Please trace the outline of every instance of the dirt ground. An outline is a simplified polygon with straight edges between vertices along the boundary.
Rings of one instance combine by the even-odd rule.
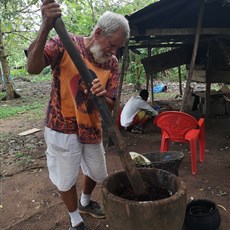
[[[49,181],[44,152],[45,146],[43,135],[43,121],[24,120],[26,114],[21,114],[16,118],[4,119],[0,120],[1,167],[0,208],[0,229],[5,230],[27,230],[31,229],[40,230],[61,230],[68,229],[69,225],[69,218],[65,208],[56,188]],[[170,150],[177,151],[181,151],[186,155],[179,170],[179,174],[186,184],[187,192],[187,200],[203,198],[211,200],[217,204],[221,217],[221,225],[219,230],[226,230],[230,229],[230,137],[230,117],[222,117],[206,119],[206,141],[205,162],[202,164],[198,162],[196,175],[191,175],[191,165],[189,147],[187,144],[174,144],[170,145]],[[121,133],[127,145],[128,151],[134,151],[140,153],[158,152],[160,147],[160,130],[149,123],[145,130],[144,134],[135,134],[121,129]],[[122,170],[122,165],[115,146],[107,147],[107,136],[105,131],[104,139],[107,163],[109,173]],[[83,216],[86,226],[91,230],[109,230],[109,223],[105,220],[98,220],[87,216]],[[30,128],[37,128],[41,129],[40,131],[26,136],[19,136],[17,134]],[[101,185],[98,184],[92,198],[102,202],[101,193]],[[78,192],[81,193],[82,177],[81,172],[78,181]],[[25,155],[15,157],[16,151],[25,153]],[[5,103],[1,103],[1,107]]]

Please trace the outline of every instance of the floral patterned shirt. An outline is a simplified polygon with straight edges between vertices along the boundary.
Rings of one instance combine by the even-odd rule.
[[[98,110],[89,96],[84,94],[85,85],[78,71],[64,47],[62,42],[58,36],[54,36],[46,45],[44,51],[47,66],[51,64],[53,78],[52,85],[51,94],[47,110],[45,125],[50,128],[59,132],[70,134],[77,134],[81,143],[94,144],[101,142],[102,138],[102,131],[101,118]],[[114,100],[116,99],[117,93],[119,73],[118,62],[116,57],[112,56],[109,61],[103,64],[97,64],[90,53],[84,48],[83,37],[70,34],[72,40],[79,51],[87,67],[95,73],[100,80],[102,85],[104,86],[107,92],[106,96]]]

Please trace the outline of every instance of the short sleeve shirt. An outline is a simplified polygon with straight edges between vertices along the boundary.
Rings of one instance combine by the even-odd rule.
[[[45,124],[48,127],[59,132],[70,134],[77,134],[80,142],[82,143],[93,144],[99,143],[102,139],[102,127],[100,114],[90,96],[84,93],[85,85],[78,71],[64,47],[62,42],[58,36],[54,36],[45,46],[44,53],[47,65],[51,65],[53,78],[52,83],[51,95],[48,106]],[[116,99],[117,95],[119,72],[117,57],[113,56],[109,59],[109,61],[103,64],[97,64],[90,53],[84,47],[83,37],[70,34],[72,40],[76,46],[87,67],[96,74],[102,84],[105,88],[107,92],[106,96],[114,100]]]

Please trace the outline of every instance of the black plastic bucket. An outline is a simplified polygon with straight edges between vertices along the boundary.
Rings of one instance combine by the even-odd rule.
[[[198,200],[194,200],[187,204],[185,218],[185,223],[186,227],[190,230],[216,230],[219,228],[221,221],[221,217],[218,209],[215,203],[212,201],[204,199],[200,199]]]
[[[149,160],[150,160],[151,163],[147,164],[134,164],[138,167],[144,167],[161,169],[165,170],[169,172],[173,173],[178,176],[178,171],[181,163],[184,158],[184,154],[182,152],[178,151],[174,151],[172,152],[155,152],[144,154],[142,155],[145,157]]]

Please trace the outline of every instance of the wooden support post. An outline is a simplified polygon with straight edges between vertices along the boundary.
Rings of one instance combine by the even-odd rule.
[[[208,72],[207,70],[206,77],[206,86],[205,99],[204,104],[205,112],[204,110],[205,116],[205,117],[209,117],[210,115],[210,96],[211,88],[211,84],[208,80]]]
[[[183,94],[182,87],[182,83],[181,72],[181,68],[182,67],[178,66],[178,70],[179,84],[179,91],[181,96]]]
[[[213,56],[212,55],[214,54],[210,54],[210,50],[212,45],[212,43],[209,43],[207,58],[206,76],[206,81],[205,79],[206,84],[206,88],[204,102],[204,111],[205,117],[209,117],[210,115],[210,101],[211,85],[211,80],[209,80],[210,74],[211,65]]]
[[[203,17],[204,7],[204,0],[201,4],[199,13],[197,26],[195,38],[193,49],[192,56],[190,64],[189,73],[187,78],[186,87],[184,93],[181,107],[181,111],[185,111],[188,109],[189,103],[189,98],[191,95],[191,90],[190,85],[194,69],[196,57],[199,41],[199,40],[201,29]]]
[[[146,89],[149,90],[149,81],[151,76],[149,75],[151,74],[146,74]]]
[[[151,103],[153,107],[154,103],[154,99],[153,86],[153,75],[148,73],[147,76],[147,80],[146,89],[149,90],[149,77],[151,81],[150,89],[151,95]],[[148,57],[151,57],[151,47],[148,47]]]
[[[151,103],[153,107],[154,103],[154,98],[153,85],[153,79],[154,75],[152,73],[151,75],[151,90],[152,94],[151,92],[152,97],[152,101],[151,102],[153,103]]]
[[[122,89],[124,78],[126,72],[128,67],[128,42],[129,44],[128,40],[125,44],[124,50],[123,52],[123,56],[122,67],[121,67],[119,83],[118,93],[115,106],[114,111],[114,115],[115,119],[117,117],[118,109],[120,105],[120,102]]]

